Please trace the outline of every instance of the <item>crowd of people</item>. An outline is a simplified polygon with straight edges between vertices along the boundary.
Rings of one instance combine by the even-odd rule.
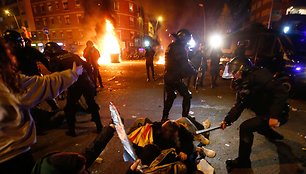
[[[26,45],[20,33],[8,29],[0,40],[0,173],[62,174],[67,173],[75,174],[88,173],[88,169],[99,155],[113,136],[115,130],[112,122],[107,126],[103,127],[100,119],[99,106],[95,100],[97,88],[103,86],[97,61],[100,56],[92,41],[87,41],[83,57],[88,61],[83,61],[80,57],[65,50],[54,42],[45,43],[44,54],[29,46],[30,40],[26,40]],[[205,147],[209,143],[208,134],[199,134],[195,131],[209,128],[210,124],[207,120],[202,124],[189,115],[192,95],[183,79],[194,78],[193,85],[203,85],[207,64],[207,60],[203,53],[202,45],[193,55],[193,63],[198,65],[196,69],[189,60],[190,56],[185,48],[192,35],[188,30],[182,29],[173,35],[175,41],[168,46],[165,57],[164,91],[165,95],[163,111],[161,121],[157,122],[152,122],[148,119],[137,121],[128,133],[128,137],[132,144],[139,159],[130,166],[126,173],[145,173],[149,171],[157,173],[163,171],[171,172],[174,168],[180,173],[189,174],[204,173],[198,169],[197,165],[205,156],[213,158],[217,153]],[[220,124],[222,129],[234,123],[246,108],[251,109],[257,116],[245,121],[240,126],[239,153],[236,159],[226,161],[228,173],[237,168],[251,168],[250,155],[255,131],[273,140],[283,139],[283,136],[276,132],[275,128],[286,123],[288,119],[288,107],[287,103],[288,92],[274,76],[274,72],[265,68],[255,67],[250,64],[243,63],[239,66],[232,67],[230,73],[234,76],[232,87],[237,93],[236,103]],[[35,161],[31,153],[31,147],[36,141],[35,115],[33,111],[38,104],[46,100],[53,110],[57,112],[59,108],[54,99],[65,90],[67,91],[67,102],[64,109],[65,116],[68,127],[67,136],[77,136],[75,129],[77,106],[79,100],[83,95],[88,106],[88,110],[92,117],[91,121],[95,122],[98,135],[95,140],[80,153],[66,152],[51,153]],[[216,81],[219,74],[219,64],[220,50],[215,49],[210,55],[211,63],[211,87],[213,88],[217,85]],[[183,97],[182,108],[182,117],[175,121],[169,119],[169,113],[178,92]],[[149,69],[155,81],[153,59],[156,52],[149,46],[146,50],[146,64],[148,81],[151,81]],[[41,75],[36,62],[41,62],[52,73],[48,75]],[[243,49],[237,51],[237,56],[244,60]],[[143,166],[148,166],[143,170],[139,169],[140,159]],[[199,141],[198,147],[194,145],[194,141]]]

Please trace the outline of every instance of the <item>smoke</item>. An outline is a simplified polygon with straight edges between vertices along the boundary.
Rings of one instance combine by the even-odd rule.
[[[83,23],[84,23],[83,27],[84,31],[87,31],[83,34],[87,35],[84,37],[91,40],[93,40],[97,43],[97,38],[99,38],[104,34],[105,30],[104,31],[105,25],[105,19],[106,19],[110,20],[114,25],[116,22],[114,18],[113,4],[113,0],[81,0],[81,4],[84,10],[84,19]]]

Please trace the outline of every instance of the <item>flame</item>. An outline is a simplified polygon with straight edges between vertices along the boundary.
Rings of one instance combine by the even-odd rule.
[[[164,65],[165,63],[165,56],[159,56],[159,60],[155,63],[157,64]]]
[[[118,40],[115,34],[114,27],[112,23],[108,20],[106,18],[105,33],[105,34],[100,38],[98,43],[97,44],[101,53],[101,56],[98,61],[98,64],[110,64],[111,62],[111,55],[114,54],[118,54],[120,57],[120,48]]]

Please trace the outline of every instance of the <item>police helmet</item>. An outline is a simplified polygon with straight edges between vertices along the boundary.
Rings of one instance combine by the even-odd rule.
[[[9,42],[14,44],[14,47],[22,47],[24,46],[24,42],[23,38],[20,33],[14,30],[6,30],[3,35],[3,39],[4,38],[6,42]]]
[[[187,29],[183,29],[179,30],[176,34],[176,38],[181,41],[186,42],[188,42],[192,37],[191,31],[190,33]]]
[[[53,42],[49,42],[45,44],[44,53],[47,57],[48,56],[52,57],[52,56],[60,54],[63,50],[57,43]]]
[[[234,78],[234,75],[238,72],[239,72],[243,75],[244,75],[250,71],[253,66],[253,64],[250,60],[250,59],[245,58],[243,59],[239,59],[235,58],[232,60],[227,64],[228,68],[228,72],[230,77],[233,78]]]

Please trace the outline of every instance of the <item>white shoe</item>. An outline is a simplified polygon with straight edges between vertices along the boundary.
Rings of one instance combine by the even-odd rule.
[[[212,150],[206,148],[202,146],[202,148],[201,146],[202,150],[206,156],[210,158],[214,158],[216,156],[216,152]]]

